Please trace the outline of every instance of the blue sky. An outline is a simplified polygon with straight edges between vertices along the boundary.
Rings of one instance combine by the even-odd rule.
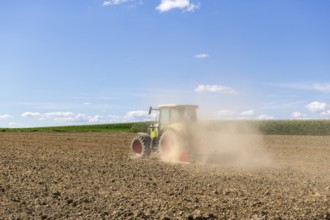
[[[150,105],[156,106],[165,103],[185,103],[200,104],[200,118],[215,119],[330,119],[330,1],[326,0],[165,0],[118,0],[54,1],[48,0],[12,1],[0,0],[0,127],[23,127],[104,123],[148,120],[147,110]]]

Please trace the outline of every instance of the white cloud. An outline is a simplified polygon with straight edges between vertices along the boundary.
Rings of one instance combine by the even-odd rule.
[[[146,111],[142,111],[140,110],[138,111],[131,111],[127,113],[125,117],[131,121],[148,121],[153,120],[155,119],[153,115],[148,115],[150,114]]]
[[[45,120],[49,120],[57,122],[64,122],[85,123],[99,123],[106,122],[104,121],[102,116],[96,115],[93,116],[85,114],[80,113],[66,112],[51,112],[47,113],[31,112],[26,112],[21,114],[22,117],[27,118],[32,118],[41,121]]]
[[[264,115],[260,115],[255,119],[262,120],[273,120],[274,118],[275,117],[271,116],[263,114]]]
[[[314,113],[315,113],[319,114],[323,116],[327,116],[330,115],[330,105],[327,104],[327,103],[315,101],[313,102],[312,102],[305,106],[308,110]]]
[[[143,0],[104,0],[103,2],[103,6],[107,7],[108,6],[114,6],[124,4],[128,5],[129,7],[133,7],[137,5],[141,5],[143,4]]]
[[[41,115],[41,113],[35,112],[24,112],[26,113],[22,113],[21,116],[27,118],[39,118]]]
[[[0,120],[6,120],[14,118],[14,116],[7,114],[3,114],[5,115],[0,115]]]
[[[244,111],[239,114],[242,116],[250,116],[255,114],[255,111],[253,110],[247,110],[249,111]]]
[[[99,123],[104,123],[105,122],[104,117],[99,115],[94,115],[96,116],[92,116],[92,117],[88,119],[88,122],[92,123],[96,123],[94,124]]]
[[[46,113],[41,115],[40,120],[52,119],[56,121],[76,121],[73,119],[80,120],[78,119],[82,120],[83,115],[81,114],[76,114],[72,112],[49,112],[51,113]]]
[[[136,111],[130,111],[128,112],[123,116],[109,115],[110,121],[111,122],[132,122],[147,121],[151,121],[155,120],[155,114],[149,115],[147,111],[139,110]]]
[[[67,112],[50,112],[46,113],[32,112],[27,112],[20,114],[24,118],[29,118],[34,119],[40,121],[50,121],[65,124],[79,123],[80,124],[90,124],[109,123],[132,122],[147,121],[151,121],[155,120],[156,115],[154,114],[149,115],[147,111],[137,110],[139,111],[130,111],[123,115],[110,115],[106,116],[96,115],[90,115],[81,113]]]
[[[199,8],[199,4],[194,4],[189,1],[191,0],[161,0],[161,3],[155,8],[160,12],[165,12],[169,11],[173,9],[183,9],[181,10],[192,12],[198,9]]]
[[[198,9],[199,9],[200,5],[199,3],[197,4],[193,4],[191,3],[186,9],[185,11],[192,12],[193,12]]]
[[[330,105],[326,104],[326,103],[314,101],[315,102],[312,102],[307,105],[306,104],[306,108],[312,112],[316,113],[320,113],[319,114],[324,116],[326,115],[330,115]]]
[[[103,4],[103,6],[109,6],[111,3],[111,1],[104,1]]]
[[[127,117],[135,118],[136,117],[145,117],[149,115],[148,112],[140,110],[136,111],[131,111],[126,114]]]
[[[306,108],[312,112],[321,113],[327,111],[328,107],[329,108],[326,103],[322,103],[317,101],[313,101],[315,102],[312,102],[307,105],[306,104]]]
[[[228,94],[235,94],[239,93],[235,90],[229,87],[222,86],[216,85],[206,85],[200,84],[200,86],[199,84],[195,90],[197,92],[201,92],[199,93],[206,92],[216,92]]]
[[[27,126],[21,123],[11,122],[9,124],[10,129],[11,128],[18,128],[25,127]]]
[[[301,119],[306,118],[306,114],[303,114],[299,112],[294,112],[290,115],[295,119]]]
[[[103,6],[117,5],[122,4],[127,2],[127,0],[104,0],[103,2]]]
[[[208,54],[202,53],[204,54],[196,54],[194,57],[198,59],[204,59],[209,57],[209,54]]]

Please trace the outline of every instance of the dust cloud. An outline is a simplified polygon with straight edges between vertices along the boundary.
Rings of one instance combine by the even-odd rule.
[[[272,160],[270,156],[266,151],[263,138],[263,137],[257,129],[247,122],[241,121],[220,121],[216,122],[201,122],[197,125],[191,128],[190,128],[194,145],[194,153],[196,156],[196,162],[203,163],[212,163],[226,166],[244,168],[257,168],[268,167],[272,165]]]
[[[189,161],[194,163],[203,164],[216,164],[227,167],[248,168],[247,169],[269,167],[273,165],[271,157],[265,148],[263,137],[258,130],[258,128],[254,127],[250,123],[242,121],[217,121],[211,122],[203,121],[189,126],[186,134],[171,132],[166,133],[163,138],[166,142],[168,152],[160,152],[161,158],[164,162],[176,163]],[[189,156],[185,153],[189,151]]]

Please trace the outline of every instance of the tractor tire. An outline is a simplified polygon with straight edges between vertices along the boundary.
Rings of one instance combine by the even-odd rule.
[[[150,138],[144,137],[146,136],[137,135],[132,141],[130,146],[132,154],[134,158],[147,158],[149,157],[151,152],[150,147]]]
[[[180,135],[176,132],[172,130],[168,130],[164,132],[160,138],[159,145],[159,150],[161,159],[166,162],[188,162],[190,161],[189,157],[189,153],[184,138],[180,137]]]

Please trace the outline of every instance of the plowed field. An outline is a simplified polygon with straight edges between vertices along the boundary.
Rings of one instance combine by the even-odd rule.
[[[134,134],[116,132],[82,133],[38,133],[11,133],[1,132],[0,137],[0,219],[145,219],[330,219],[330,137],[306,136],[264,136],[264,150],[273,160],[268,166],[251,168],[225,166],[221,164],[170,164],[161,161],[155,156],[147,160],[131,159],[128,146]]]

